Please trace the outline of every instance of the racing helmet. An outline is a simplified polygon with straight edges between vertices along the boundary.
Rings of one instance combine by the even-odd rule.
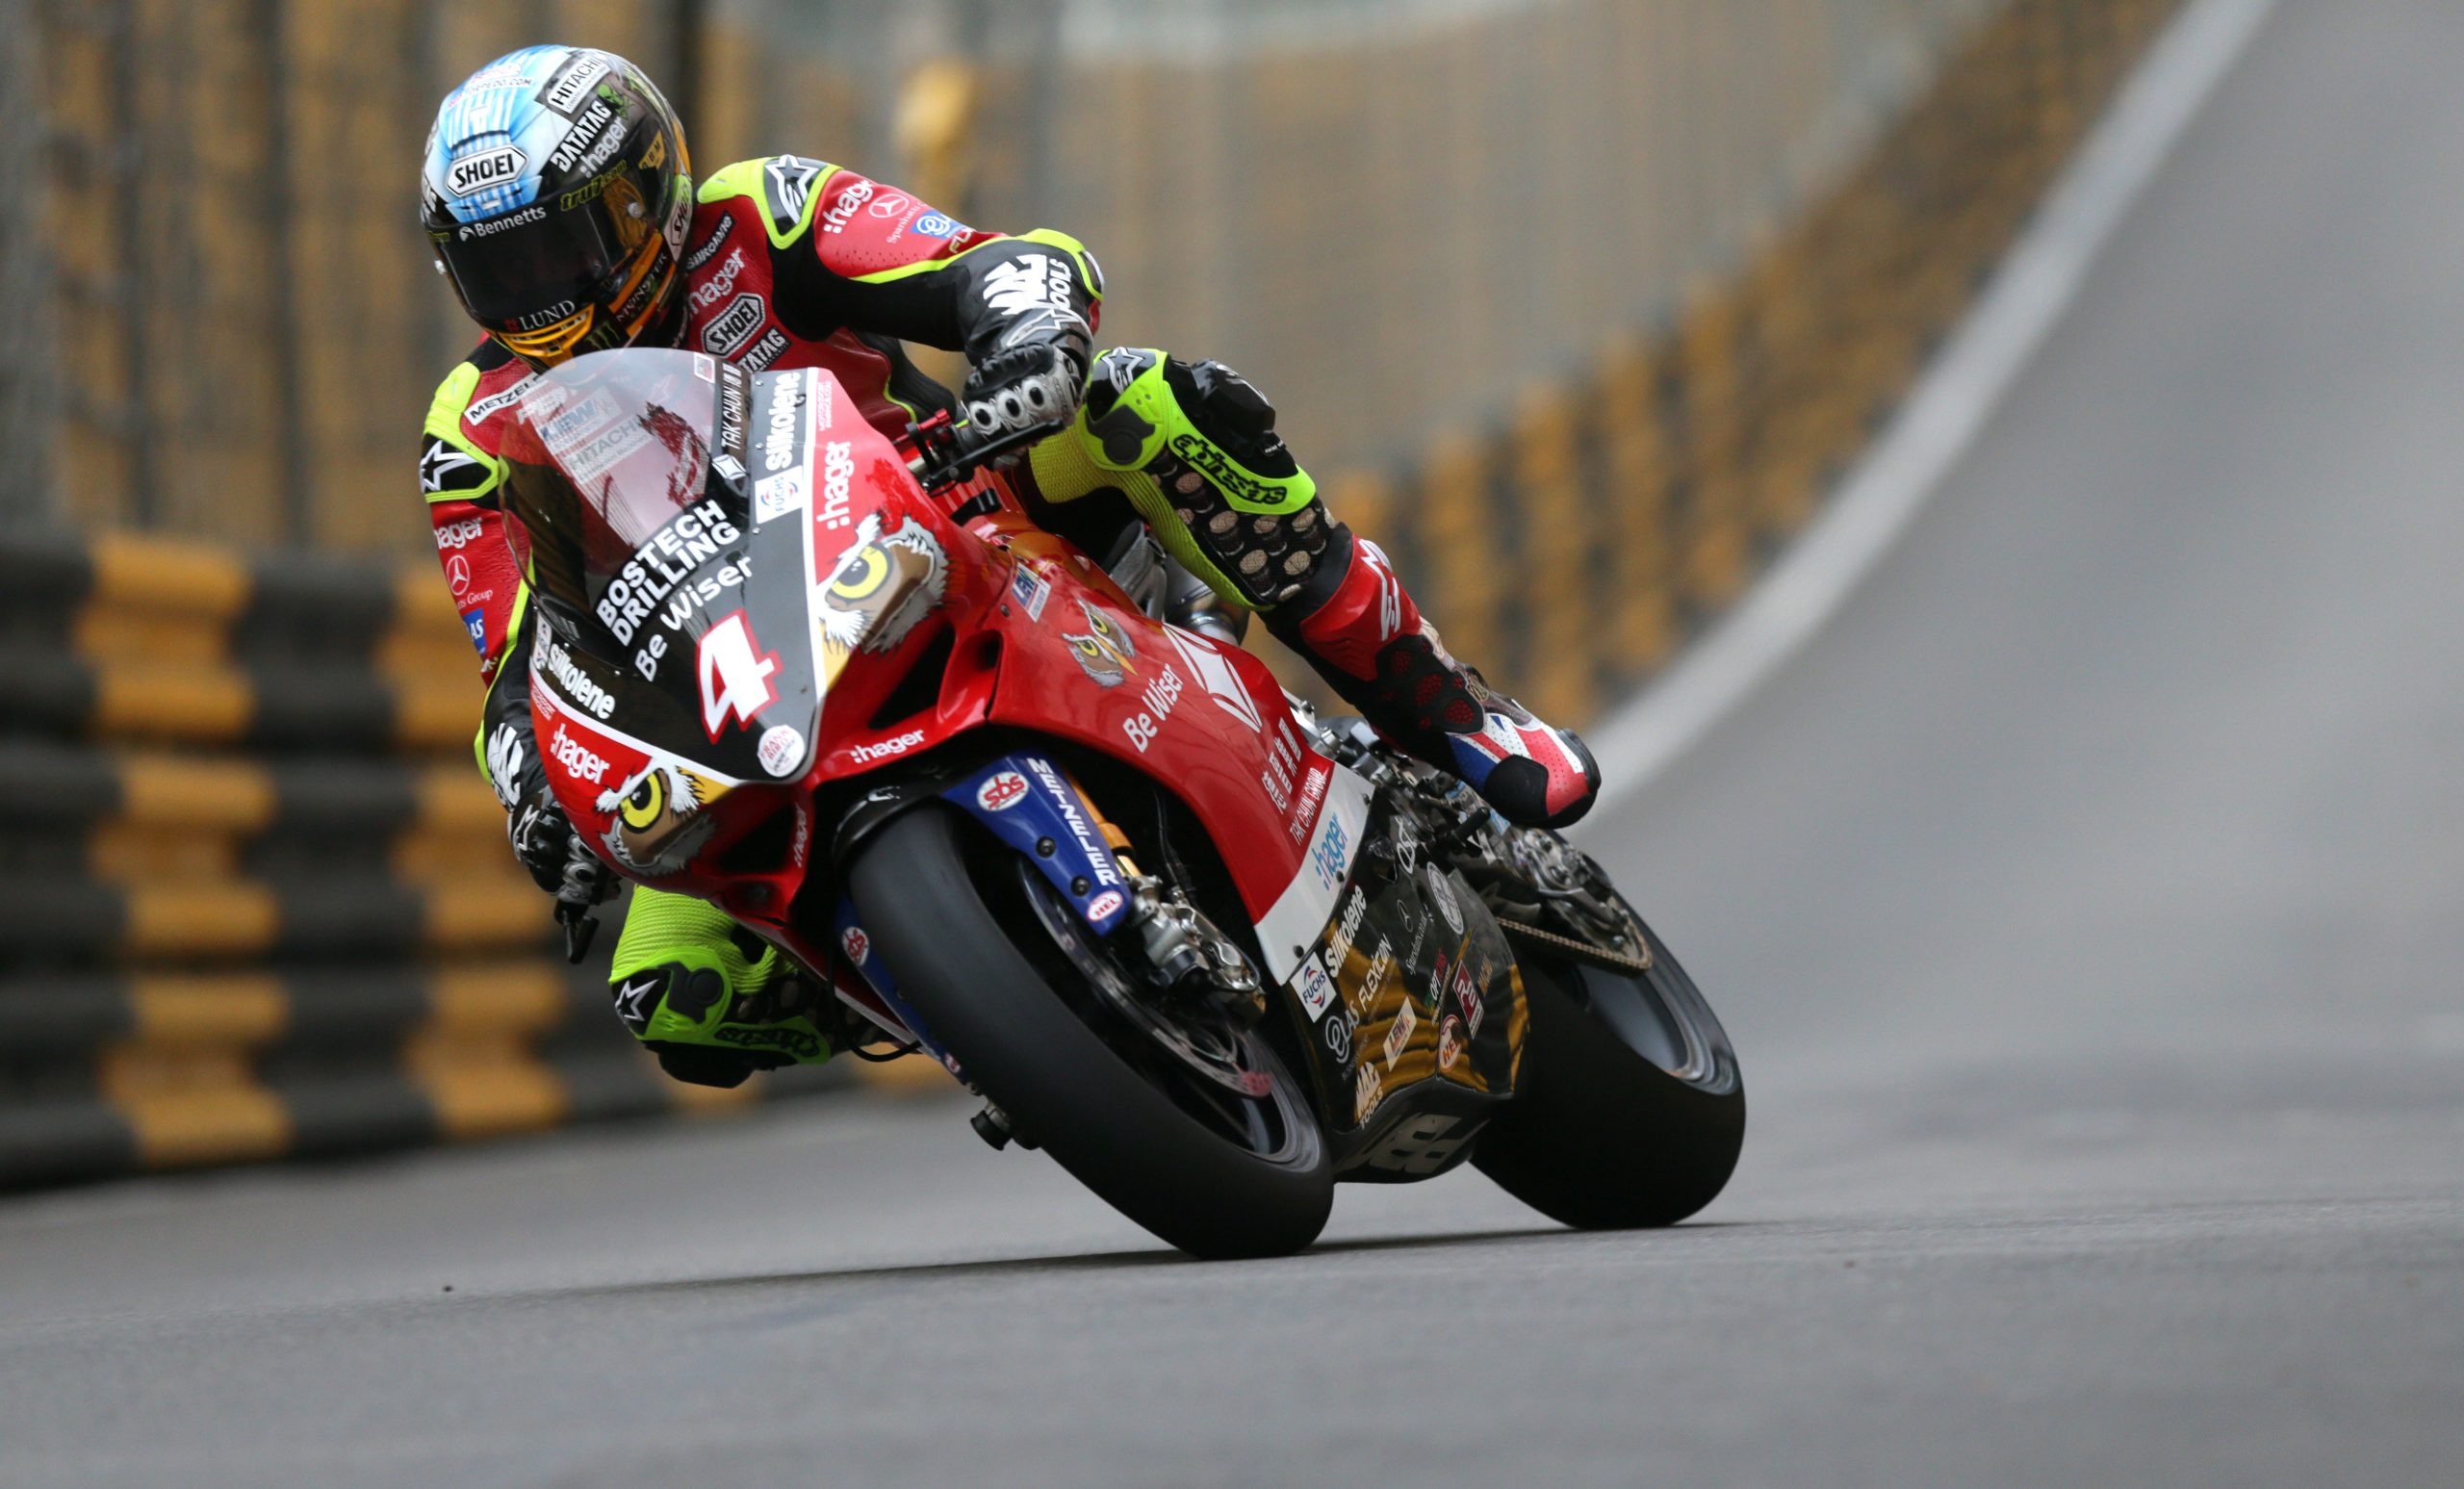
[[[508,53],[473,74],[445,97],[426,141],[422,216],[438,264],[471,317],[507,348],[535,368],[672,333],[694,197],[681,124],[642,71],[620,57],[596,49],[543,44]]]

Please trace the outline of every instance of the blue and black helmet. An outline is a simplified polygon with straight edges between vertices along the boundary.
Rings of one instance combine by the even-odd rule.
[[[426,142],[422,217],[438,261],[470,315],[515,354],[542,369],[585,352],[629,345],[671,321],[694,195],[680,122],[641,70],[614,54],[588,48],[536,45],[500,57],[446,96]]]

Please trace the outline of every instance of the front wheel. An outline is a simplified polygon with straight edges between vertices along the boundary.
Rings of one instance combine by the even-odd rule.
[[[1745,1093],[1728,1038],[1695,986],[1654,933],[1636,918],[1651,963],[1644,972],[1610,970],[1600,964],[1517,952],[1530,1014],[1516,1092],[1479,1138],[1474,1163],[1509,1193],[1559,1222],[1587,1229],[1671,1225],[1700,1211],[1719,1194],[1735,1168],[1745,1126]]]
[[[1102,1198],[1163,1240],[1201,1258],[1288,1254],[1313,1242],[1331,1211],[1332,1173],[1322,1135],[1298,1083],[1257,1033],[1194,1026],[1177,1042],[1144,1005],[1124,1017],[1124,985],[1105,947],[1038,896],[1050,893],[1031,868],[940,806],[923,806],[893,818],[865,842],[849,867],[848,883],[862,923],[910,1003],[980,1091],[1032,1140]],[[1233,1085],[1206,1073],[1227,1066]]]

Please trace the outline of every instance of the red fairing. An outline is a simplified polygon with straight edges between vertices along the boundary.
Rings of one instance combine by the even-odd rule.
[[[1012,602],[987,621],[1002,633],[1001,673],[990,722],[1079,742],[1116,758],[1162,783],[1193,807],[1226,860],[1251,916],[1262,919],[1298,874],[1333,765],[1307,744],[1272,674],[1252,655],[1152,621],[1138,609],[1100,568],[1057,539],[1003,512],[982,522],[1027,578],[1011,581]],[[1021,599],[1049,588],[1040,608]]]
[[[818,635],[831,636],[837,574],[851,604],[892,592],[866,588],[890,564],[939,554],[938,597],[918,615],[896,606],[871,612],[874,629],[856,646],[815,650],[811,663],[826,676],[810,763],[794,779],[729,778],[628,735],[621,677],[615,700],[570,692],[554,660],[531,669],[541,759],[576,829],[629,878],[704,898],[773,935],[815,966],[830,963],[829,927],[798,924],[789,914],[812,860],[817,791],[920,756],[969,731],[990,727],[1084,745],[1158,781],[1191,806],[1221,851],[1250,915],[1263,923],[1304,879],[1316,831],[1332,815],[1334,765],[1308,743],[1271,674],[1253,656],[1147,619],[1096,565],[1025,517],[995,478],[928,497],[908,475],[903,450],[863,422],[825,373],[801,481],[813,578],[756,567],[757,583],[796,585],[810,596]],[[940,669],[936,700],[879,728],[874,722],[917,666]],[[988,491],[998,503],[962,526],[950,515]],[[749,732],[776,728],[767,714],[742,724]],[[784,856],[769,835],[785,816]],[[773,846],[750,857],[736,845],[755,840]],[[903,544],[908,560],[882,557]]]

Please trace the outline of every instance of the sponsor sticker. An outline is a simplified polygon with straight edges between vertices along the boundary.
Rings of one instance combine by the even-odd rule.
[[[734,361],[753,372],[764,371],[788,349],[789,344],[783,331],[775,326],[768,329],[754,346],[737,356]]]
[[[1478,984],[1484,979],[1475,979],[1470,974],[1468,966],[1458,963],[1453,991],[1469,1032],[1476,1036],[1484,1014],[1484,1000]]]
[[[1333,935],[1329,939],[1325,953],[1329,965],[1340,968],[1348,958],[1366,909],[1367,891],[1356,886],[1347,899]]]
[[[1123,897],[1117,890],[1103,890],[1088,902],[1086,912],[1090,919],[1100,921],[1117,912],[1125,902]]]
[[[1464,918],[1452,889],[1449,874],[1433,861],[1425,866],[1424,879],[1431,900],[1450,933],[1460,937],[1464,930]]]
[[[1356,1068],[1354,1105],[1354,1120],[1356,1125],[1366,1121],[1382,1100],[1382,1081],[1374,1062],[1362,1061]]]
[[[799,731],[789,725],[779,724],[766,729],[757,744],[757,758],[766,772],[775,778],[783,778],[795,772],[804,759],[807,741]]]
[[[1052,586],[1048,580],[1021,560],[1013,571],[1011,587],[1014,600],[1032,621],[1040,621],[1049,598]]]
[[[755,483],[753,508],[757,526],[804,507],[807,496],[804,471],[792,470],[777,475],[765,477]]]
[[[765,301],[757,293],[746,292],[735,298],[729,307],[702,329],[700,340],[704,350],[710,355],[723,357],[734,354],[760,329],[766,318]]]
[[[446,178],[447,189],[457,197],[473,196],[492,187],[504,186],[520,178],[526,165],[526,156],[519,149],[506,145],[456,161],[449,166]]]
[[[742,536],[720,503],[714,501],[682,510],[642,545],[610,580],[594,605],[594,613],[621,644],[632,645],[634,633],[701,564],[719,555],[725,546],[741,541]]]
[[[537,102],[570,117],[582,101],[591,96],[591,89],[607,71],[607,64],[600,58],[584,56],[569,64],[540,91]]]
[[[486,628],[484,608],[473,608],[460,614],[475,651],[484,656],[486,648]]]
[[[1411,1000],[1405,999],[1399,1003],[1393,1023],[1383,1043],[1383,1048],[1386,1062],[1390,1068],[1398,1062],[1416,1029],[1418,1021]]]
[[[479,537],[483,529],[482,518],[475,516],[444,525],[435,529],[436,548],[441,552],[459,550]]]
[[[1014,770],[1003,769],[989,776],[979,787],[976,796],[978,806],[988,811],[1005,811],[1016,806],[1028,796],[1030,787],[1024,776]]]
[[[1437,1058],[1441,1071],[1450,1071],[1461,1056],[1464,1043],[1464,1025],[1462,1019],[1450,1015],[1441,1022],[1437,1045]]]
[[[852,758],[860,764],[900,756],[923,742],[924,735],[921,729],[907,732],[877,743],[854,746],[849,752]]]
[[[1356,1019],[1348,1011],[1340,1010],[1322,1023],[1322,1037],[1330,1054],[1339,1064],[1348,1063],[1351,1057],[1352,1040]]]
[[[940,239],[946,239],[968,229],[950,218],[940,213],[925,213],[909,225],[909,231],[920,236]]]
[[[570,735],[560,721],[551,741],[551,757],[568,773],[594,785],[601,784],[609,765],[608,761]]]
[[[840,943],[842,951],[853,965],[861,967],[869,956],[869,937],[860,926],[850,925],[841,933]]]
[[[1303,960],[1296,971],[1293,986],[1313,1022],[1322,1017],[1336,999],[1336,988],[1319,958],[1313,956]]]

